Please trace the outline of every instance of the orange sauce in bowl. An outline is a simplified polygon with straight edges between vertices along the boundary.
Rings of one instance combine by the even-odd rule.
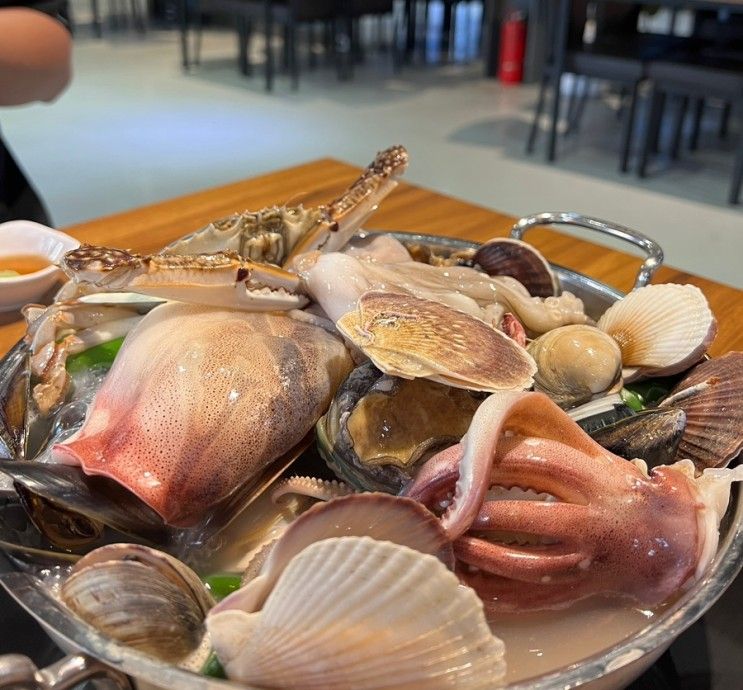
[[[39,271],[44,269],[51,265],[51,261],[47,258],[42,256],[30,254],[18,254],[16,255],[0,256],[0,279],[16,277],[12,274],[25,275]]]

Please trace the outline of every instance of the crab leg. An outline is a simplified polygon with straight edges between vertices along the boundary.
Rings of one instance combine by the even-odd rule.
[[[235,252],[193,255],[140,255],[121,250],[86,245],[65,254],[61,266],[66,274],[77,283],[90,284],[102,291],[126,291],[185,302],[254,311],[283,311],[303,307],[309,300],[300,293],[300,278],[278,267],[243,259]]]
[[[322,217],[297,243],[286,258],[284,265],[291,266],[298,255],[315,250],[326,252],[337,251],[345,245],[364,222],[377,208],[379,204],[397,185],[396,179],[405,172],[409,160],[407,150],[402,146],[397,145],[379,152],[373,162],[367,167],[359,178],[338,198],[321,208]]]

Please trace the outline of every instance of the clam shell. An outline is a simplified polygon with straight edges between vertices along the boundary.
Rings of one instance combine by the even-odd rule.
[[[670,395],[659,406],[664,408],[685,410],[687,418],[687,425],[678,450],[678,457],[691,459],[698,469],[726,466],[743,451],[743,352],[730,352],[723,356],[700,363],[672,390]]]
[[[481,245],[474,257],[474,261],[486,272],[492,276],[511,276],[520,282],[532,296],[541,297],[549,297],[559,294],[559,284],[558,279],[543,256],[532,246],[520,240],[509,238],[495,238]]]
[[[367,537],[342,537],[314,543],[295,557],[287,567],[261,612],[251,614],[235,609],[212,613],[206,620],[212,643],[230,679],[266,687],[334,690],[386,688],[433,690],[440,688],[493,688],[500,683],[505,673],[504,643],[492,635],[485,620],[483,606],[473,590],[460,585],[456,577],[435,558],[397,544],[376,541]]]
[[[696,286],[669,283],[648,286],[634,290],[607,310],[597,324],[599,328],[613,337],[621,348],[623,366],[641,368],[640,374],[648,376],[670,375],[682,371],[702,357],[715,337],[717,330],[717,324],[704,295]]]
[[[240,609],[250,611],[258,610],[291,560],[304,549],[315,542],[332,537],[349,536],[368,536],[372,538],[402,544],[423,553],[438,555],[447,564],[453,566],[453,556],[449,541],[438,519],[420,503],[411,499],[379,493],[366,493],[351,495],[313,506],[291,523],[279,540],[274,543],[267,557],[264,552],[260,557],[264,559],[259,576],[249,582],[248,586],[229,596],[218,605],[219,609],[233,608],[238,601]],[[246,575],[255,571],[250,563]]]
[[[616,342],[601,330],[588,325],[568,325],[551,330],[530,343],[527,349],[537,364],[538,370],[534,378],[534,389],[543,392],[563,408],[569,408],[586,402],[612,388],[621,378],[621,352]]]
[[[81,618],[101,632],[116,640],[164,660],[172,662],[182,658],[197,648],[201,642],[204,632],[203,622],[207,611],[213,602],[196,575],[181,563],[164,554],[142,546],[118,544],[101,548],[82,559],[73,567],[72,574],[62,585],[60,595],[65,604]]]
[[[369,290],[359,298],[356,311],[348,312],[336,323],[343,335],[356,345],[385,373],[404,378],[425,378],[451,386],[472,390],[489,391],[529,388],[536,368],[528,353],[502,332],[495,330],[479,319],[436,302],[404,294]]]

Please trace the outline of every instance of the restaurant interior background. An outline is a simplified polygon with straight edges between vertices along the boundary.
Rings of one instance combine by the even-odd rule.
[[[266,91],[263,1],[186,0],[185,6],[170,0],[70,0],[75,39],[73,80],[67,92],[54,103],[2,109],[3,134],[45,200],[57,227],[328,155],[363,165],[371,153],[397,141],[407,146],[413,159],[406,179],[516,216],[543,210],[570,210],[610,219],[650,235],[666,249],[666,263],[743,288],[738,264],[743,248],[741,207],[728,204],[737,150],[740,168],[741,103],[730,105],[743,94],[743,16],[725,9],[702,12],[655,5],[638,14],[633,2],[445,1],[274,2],[272,91]],[[550,15],[572,4],[566,67],[609,80],[563,74],[555,162],[546,161],[552,112],[549,88],[532,155],[525,150],[538,98],[542,60],[552,67],[550,42],[560,19]],[[652,136],[644,178],[637,173],[645,140],[653,82],[647,73],[657,62],[682,65],[689,84],[672,84]],[[523,83],[508,83],[485,75],[497,75],[502,48],[517,55],[523,45]],[[630,118],[633,126],[626,172],[620,172],[620,151]],[[188,18],[189,67],[183,67],[181,33],[184,6]],[[724,82],[715,74],[725,74],[734,95],[703,90]],[[285,21],[291,8],[298,12],[295,31]],[[575,66],[575,51],[587,53],[588,63]],[[636,87],[636,108],[629,106]],[[298,74],[292,77],[292,55]]]

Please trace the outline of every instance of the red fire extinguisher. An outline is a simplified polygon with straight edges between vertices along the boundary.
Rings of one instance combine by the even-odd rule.
[[[498,72],[498,77],[501,82],[509,84],[520,83],[523,77],[523,68],[526,39],[526,22],[522,13],[515,11],[509,13],[507,19],[503,22],[501,30]]]

